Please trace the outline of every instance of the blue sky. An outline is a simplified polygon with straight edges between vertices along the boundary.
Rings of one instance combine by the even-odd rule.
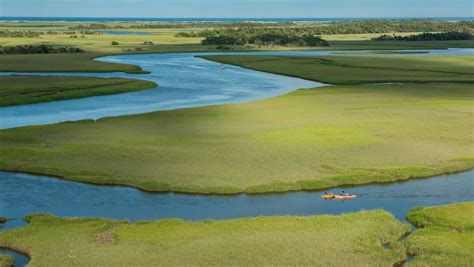
[[[219,18],[246,17],[250,18],[255,17],[269,18],[274,17],[314,18],[343,17],[473,17],[473,0],[0,0],[0,16],[42,16],[65,17],[180,17],[210,17]]]

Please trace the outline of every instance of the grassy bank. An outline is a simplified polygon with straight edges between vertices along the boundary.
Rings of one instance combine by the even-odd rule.
[[[9,255],[0,254],[0,267],[13,267],[14,265],[14,258]]]
[[[472,146],[472,109],[474,93],[471,84],[443,84],[393,85],[335,86],[296,91],[287,95],[253,103],[213,106],[102,119],[97,121],[86,121],[20,128],[0,131],[0,169],[6,170],[49,174],[80,181],[102,184],[124,184],[154,191],[173,191],[207,193],[263,192],[325,188],[345,184],[360,184],[372,182],[384,182],[439,174],[469,169],[474,166]]]
[[[355,55],[353,54],[360,55],[371,55],[375,54],[380,55],[391,55],[398,54],[396,55],[403,54],[428,54],[431,52],[427,51],[390,51],[378,50],[375,50],[371,51],[340,51],[334,52],[331,54],[338,55]]]
[[[44,102],[68,99],[80,98],[98,95],[104,95],[121,93],[149,89],[156,87],[155,83],[147,81],[133,79],[111,78],[83,77],[53,76],[39,76],[15,75],[13,76],[0,76],[0,106],[6,106]]]
[[[14,55],[0,55],[0,71],[5,72],[116,72],[139,73],[145,73],[140,67],[132,65],[112,63],[93,61],[94,58],[107,55],[108,54],[94,53],[74,53],[70,54],[36,54]]]
[[[474,202],[468,202],[444,206],[412,209],[407,215],[407,219],[417,227],[420,228],[406,240],[406,245],[408,252],[415,255],[414,260],[409,264],[415,266],[474,266]]]
[[[469,82],[474,83],[474,56],[417,57],[343,57],[339,56],[311,57],[279,56],[246,56],[202,56],[202,58],[223,63],[235,65],[258,70],[323,82],[324,83],[344,85],[353,84],[383,83],[390,82],[395,83],[450,82]]]
[[[13,267],[14,263],[14,261],[13,257],[9,256],[10,255],[5,255],[0,253],[0,267]],[[0,216],[0,230],[1,228],[6,221],[8,219],[5,217]]]
[[[203,266],[243,265],[255,266],[260,265],[345,265],[362,266],[369,262],[377,266],[389,266],[403,258],[404,254],[403,246],[396,240],[410,228],[395,219],[391,214],[383,211],[369,211],[338,216],[284,217],[263,217],[216,221],[187,222],[177,219],[170,219],[151,222],[141,222],[134,224],[106,219],[97,219],[81,218],[73,219],[59,218],[47,215],[36,215],[29,217],[29,226],[0,233],[0,245],[18,248],[28,252],[31,257],[31,266],[65,266],[71,264],[70,251],[75,251],[76,257],[75,261],[78,266],[148,266],[152,265],[167,266],[184,266],[188,265]],[[391,249],[384,249],[384,243],[391,243]]]

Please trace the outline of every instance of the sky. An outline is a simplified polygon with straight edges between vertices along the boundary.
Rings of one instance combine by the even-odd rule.
[[[473,0],[0,0],[0,16],[71,17],[115,17],[180,18],[319,18],[360,17],[472,17],[474,13],[473,6]]]

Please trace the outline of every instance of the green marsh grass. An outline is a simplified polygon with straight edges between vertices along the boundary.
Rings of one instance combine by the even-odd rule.
[[[411,266],[474,266],[474,202],[463,203],[434,207],[422,207],[411,210],[407,215],[407,219],[419,229],[405,240],[405,245],[409,253],[414,255],[414,260],[408,264]]]
[[[132,65],[94,61],[96,57],[104,56],[108,54],[94,53],[70,53],[68,54],[34,54],[12,55],[0,55],[0,71],[5,72],[116,72],[139,73],[145,73],[140,67]]]
[[[0,254],[0,267],[13,267],[14,265],[14,260],[12,256],[3,254]]]
[[[112,78],[83,77],[61,76],[40,76],[18,75],[0,76],[0,106],[6,106],[44,102],[68,99],[89,97],[90,96],[114,94],[155,88],[157,85],[152,82],[134,79]]]
[[[470,169],[474,166],[474,157],[472,147],[472,109],[474,93],[470,84],[417,84],[401,85],[384,85],[334,86],[302,90],[271,99],[241,104],[211,106],[101,119],[95,122],[91,120],[53,125],[25,127],[0,131],[0,169],[54,175],[74,180],[100,184],[116,184],[129,185],[152,191],[172,191],[202,193],[254,193],[325,188],[342,185],[384,182],[443,174]]]
[[[375,266],[389,266],[404,258],[404,247],[396,240],[410,229],[407,225],[401,223],[387,212],[378,210],[336,216],[284,217],[262,217],[215,221],[211,220],[194,222],[188,222],[177,219],[171,219],[131,224],[127,222],[107,219],[77,218],[60,218],[47,215],[33,215],[28,218],[29,223],[26,227],[0,232],[0,245],[19,248],[27,252],[31,258],[30,266],[65,266],[70,264],[69,254],[71,249],[76,252],[76,266],[217,266],[240,265],[252,266],[271,265],[343,265],[364,266],[369,262]],[[391,244],[390,249],[383,248],[386,243]]]
[[[221,55],[217,56],[202,56],[202,58],[223,63],[241,66],[247,68],[290,76],[332,84],[344,85],[378,83],[430,83],[439,82],[474,83],[474,56],[455,56],[405,57],[401,56],[393,57],[377,57],[361,56],[357,57],[341,56],[325,56],[321,57],[297,56],[254,56],[244,55],[234,56]]]
[[[13,267],[14,263],[14,258],[9,255],[5,255],[0,253],[0,267]],[[5,217],[0,216],[0,230],[1,228],[6,221],[8,219]]]

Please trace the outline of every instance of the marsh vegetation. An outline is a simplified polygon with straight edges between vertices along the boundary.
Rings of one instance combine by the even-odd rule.
[[[372,39],[378,41],[440,41],[463,40],[473,40],[474,36],[469,32],[443,32],[441,33],[425,33],[414,35],[403,36],[392,34],[394,35],[383,35]]]
[[[63,47],[43,45],[36,45],[38,46],[30,45],[21,45],[23,46],[4,47],[4,48],[0,47],[0,54],[47,54],[70,53],[81,53],[85,51],[81,49],[80,48],[70,47],[67,46]]]
[[[471,111],[473,92],[470,84],[424,84],[410,85],[335,86],[297,91],[287,95],[253,103],[195,108],[89,121],[13,129],[1,131],[0,168],[6,170],[42,173],[98,184],[124,184],[155,191],[177,191],[207,193],[262,192],[325,188],[345,184],[359,184],[373,182],[384,182],[423,176],[428,176],[470,169],[473,165],[470,132],[472,128]]]
[[[156,87],[155,83],[147,81],[133,79],[113,78],[82,77],[60,76],[39,76],[17,75],[11,76],[0,76],[0,106],[6,106],[36,103],[93,96],[100,95],[114,94],[149,89]]]
[[[474,202],[468,202],[444,206],[432,207],[421,207],[410,211],[407,215],[407,219],[419,229],[407,239],[405,245],[409,253],[414,255],[414,260],[409,264],[415,266],[474,266]]]
[[[14,258],[9,255],[0,254],[0,267],[13,267],[14,265]]]
[[[468,83],[474,82],[474,56],[421,57],[356,57],[326,56],[322,57],[280,56],[253,56],[247,55],[239,56],[214,55],[201,57],[206,59],[253,69],[285,75],[332,84],[345,85],[379,83],[431,83],[435,82]]]
[[[131,223],[107,219],[79,218],[60,218],[48,215],[34,215],[27,218],[29,222],[28,226],[0,233],[0,245],[21,248],[31,256],[31,266],[66,266],[73,260],[80,266],[111,266],[124,265],[143,266],[158,265],[162,266],[205,265],[237,265],[242,264],[251,266],[272,264],[279,265],[347,265],[361,266],[368,262],[381,266],[391,265],[404,258],[404,247],[396,240],[410,229],[408,225],[401,223],[390,214],[379,210],[337,216],[283,217],[262,217],[217,221],[210,220],[194,222],[188,222],[177,219],[168,219],[159,221]],[[73,259],[68,258],[71,250],[77,256]],[[390,249],[385,249],[383,244],[391,244]]]
[[[0,245],[20,249],[28,253],[32,266],[63,266],[73,263],[80,266],[100,265],[104,266],[127,265],[142,266],[157,265],[226,265],[243,264],[251,266],[266,264],[303,265],[341,265],[366,266],[368,262],[375,266],[391,266],[402,262],[407,252],[414,257],[408,266],[470,266],[474,263],[472,238],[474,202],[468,202],[442,206],[413,208],[406,216],[418,229],[405,240],[399,239],[410,231],[409,226],[397,220],[389,213],[379,210],[346,214],[335,216],[327,215],[300,217],[292,216],[260,217],[225,220],[185,221],[178,219],[169,219],[132,223],[110,219],[90,218],[61,218],[44,214],[30,215],[26,219],[29,223],[26,227],[0,232]],[[0,261],[1,266],[11,266],[11,257],[2,256]]]

